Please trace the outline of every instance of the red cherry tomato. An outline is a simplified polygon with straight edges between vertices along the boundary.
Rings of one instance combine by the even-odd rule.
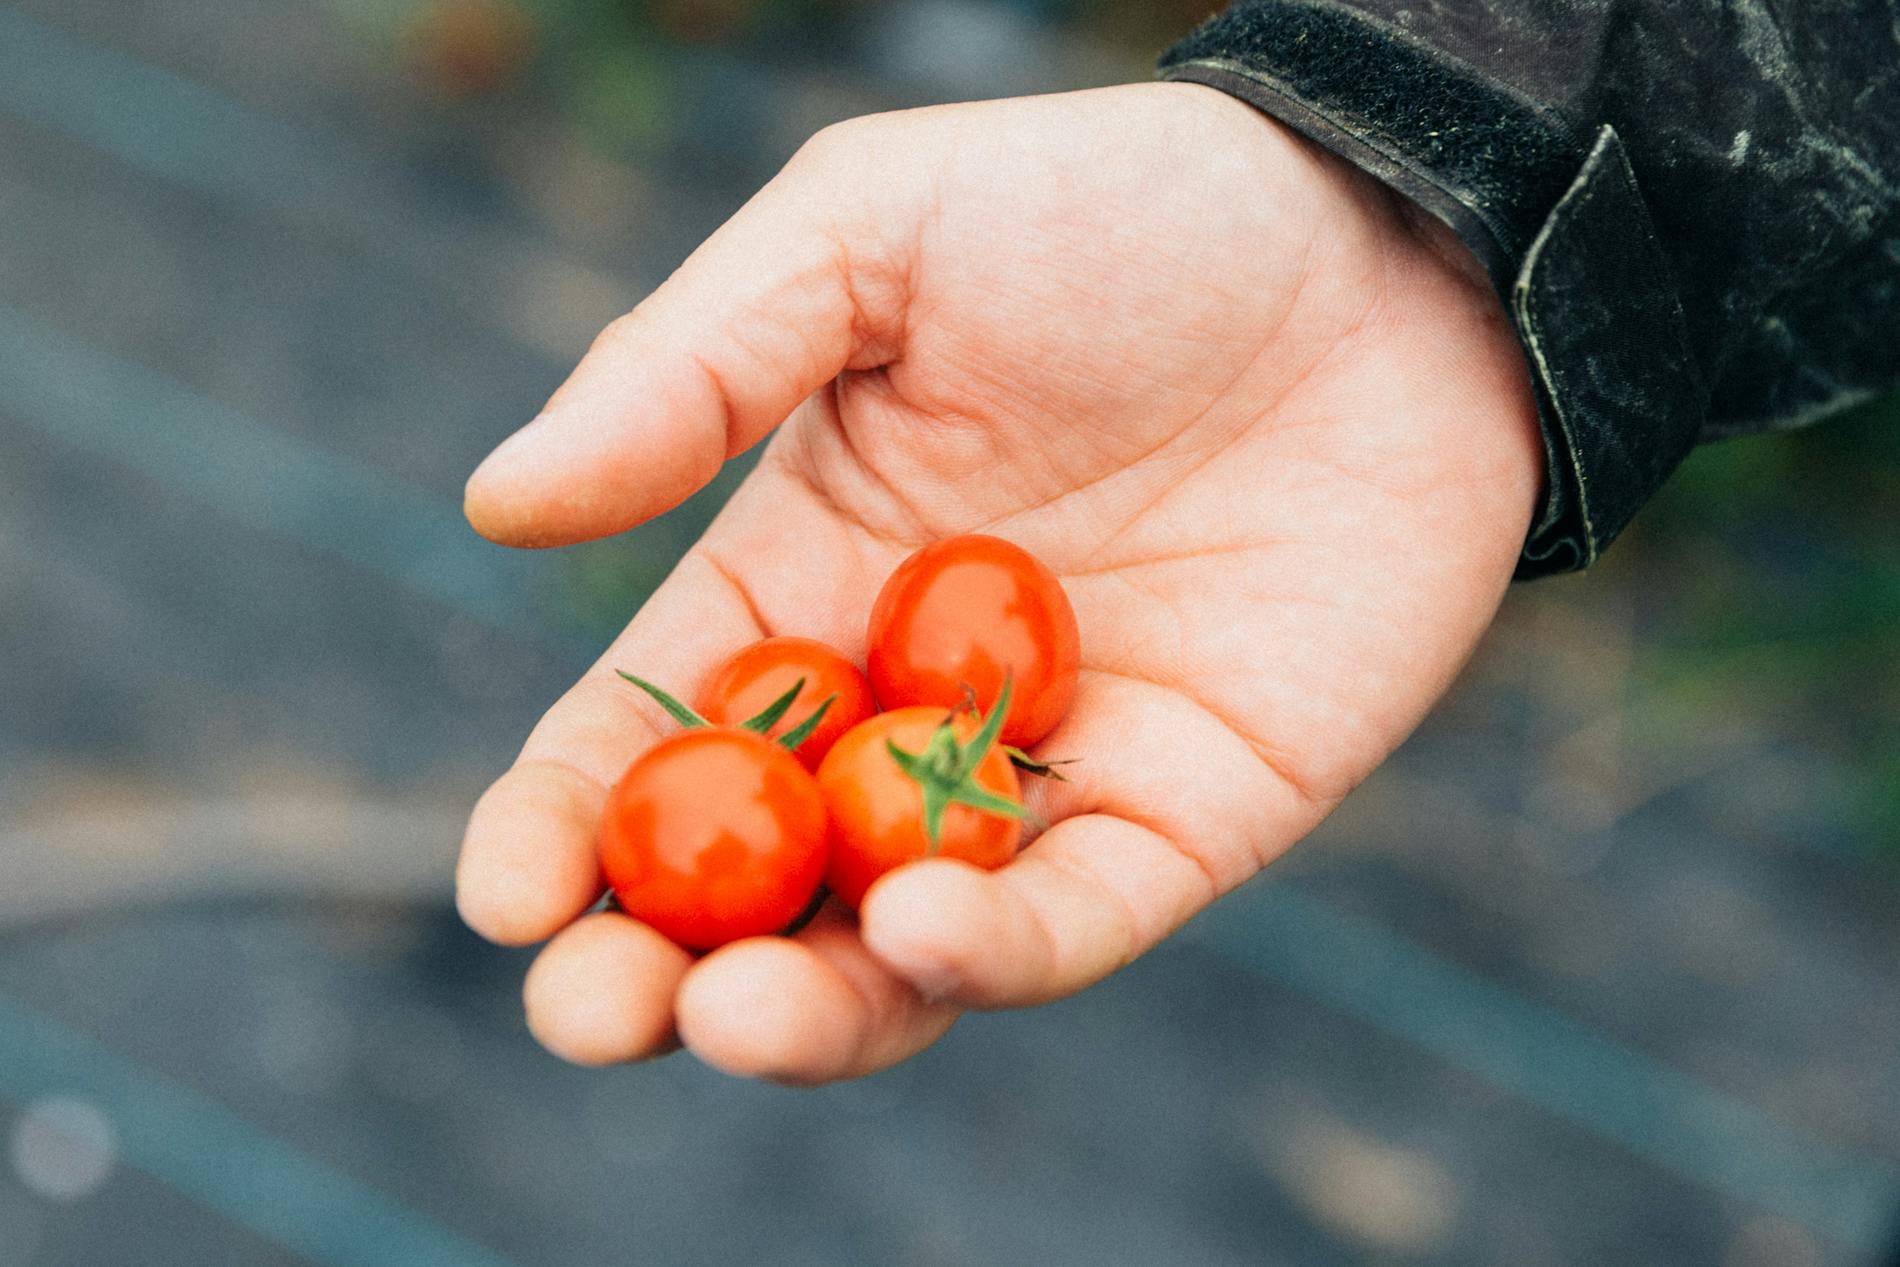
[[[993,706],[1007,674],[1012,679],[1015,699],[1000,736],[1003,743],[1025,748],[1044,737],[1062,720],[1072,700],[1079,664],[1079,635],[1073,610],[1056,576],[1026,551],[997,537],[966,535],[928,545],[905,560],[885,583],[874,604],[869,625],[869,676],[879,702],[888,708],[925,704],[948,710],[963,703],[965,684],[974,691],[979,709]]]
[[[707,950],[738,938],[780,931],[802,912],[815,893],[825,866],[825,810],[816,782],[786,749],[752,732],[723,727],[686,730],[666,738],[633,763],[610,793],[599,836],[601,866],[622,908],[685,947]]]
[[[767,708],[802,678],[805,683],[791,707],[767,733],[773,739],[801,724],[827,697],[836,696],[817,728],[798,748],[795,754],[807,769],[815,771],[835,740],[878,710],[869,683],[863,673],[839,651],[812,639],[782,636],[765,639],[745,647],[717,669],[700,693],[697,712],[711,723],[735,726]]]
[[[1020,821],[954,802],[945,809],[937,848],[932,850],[925,830],[923,798],[919,783],[901,769],[886,746],[888,740],[909,753],[922,753],[946,716],[942,707],[916,706],[881,714],[857,726],[836,742],[817,774],[829,821],[829,859],[824,880],[842,901],[856,909],[874,881],[897,866],[928,856],[953,857],[987,869],[998,868],[1014,856],[1022,838]],[[975,769],[974,780],[982,790],[1013,801],[1019,799],[1019,780],[1001,745],[992,747]],[[967,741],[980,729],[976,717],[960,713],[954,724],[958,740]]]

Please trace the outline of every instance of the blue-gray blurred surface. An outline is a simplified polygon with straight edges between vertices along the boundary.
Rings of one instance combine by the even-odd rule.
[[[565,1068],[535,1048],[517,1014],[522,955],[481,946],[447,910],[460,817],[538,714],[706,521],[732,477],[662,522],[561,556],[508,557],[461,526],[459,484],[484,451],[534,411],[601,324],[637,300],[814,129],[842,115],[931,100],[1075,86],[1141,74],[1125,4],[1117,26],[1060,3],[538,3],[456,39],[530,38],[537,56],[491,85],[431,44],[461,9],[388,0],[8,0],[0,5],[0,1140],[0,1264],[960,1264],[1700,1263],[1760,1267],[1881,1262],[1900,1217],[1900,871],[1861,749],[1766,706],[1824,681],[1812,658],[1769,656],[1767,675],[1706,672],[1690,608],[1748,611],[1829,556],[1786,522],[1763,527],[1764,579],[1635,540],[1597,574],[1518,592],[1464,682],[1422,732],[1316,837],[1163,950],[1075,1000],[1031,1013],[970,1017],[929,1054],[868,1082],[809,1093],[738,1083],[680,1058],[602,1074]],[[1870,661],[1892,675],[1894,586],[1876,593]],[[1890,676],[1861,692],[1889,709]]]

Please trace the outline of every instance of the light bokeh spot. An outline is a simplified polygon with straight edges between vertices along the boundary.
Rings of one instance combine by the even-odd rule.
[[[69,1203],[88,1197],[105,1185],[119,1161],[116,1133],[109,1118],[95,1104],[70,1096],[47,1096],[29,1104],[14,1123],[9,1138],[9,1154],[13,1172],[22,1186],[39,1197]]]

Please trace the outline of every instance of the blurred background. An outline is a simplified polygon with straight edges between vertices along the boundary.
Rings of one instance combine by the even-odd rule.
[[[484,947],[452,917],[448,876],[465,811],[539,713],[666,571],[740,475],[629,536],[553,555],[509,556],[465,530],[458,490],[476,460],[537,408],[599,327],[650,289],[820,125],[873,109],[1146,78],[1155,52],[1205,13],[1203,0],[0,0],[0,1264],[1009,1264],[1656,1263],[1770,1267],[1892,1262],[1900,1197],[1900,407],[1880,402],[1806,433],[1704,448],[1597,570],[1520,588],[1454,697],[1319,835],[1157,953],[1080,998],[1036,1013],[970,1017],[926,1056],[864,1083],[809,1093],[737,1083],[679,1056],[649,1067],[583,1074],[538,1052],[518,1019],[523,955]]]

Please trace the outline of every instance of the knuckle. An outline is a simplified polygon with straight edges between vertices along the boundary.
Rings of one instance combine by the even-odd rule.
[[[885,126],[882,115],[867,115],[849,118],[829,124],[811,135],[796,152],[787,169],[798,172],[822,172],[834,174],[840,170],[853,167],[861,161]]]
[[[637,346],[636,330],[642,322],[642,306],[637,307],[613,319],[596,335],[589,353],[626,346]]]
[[[849,150],[856,144],[855,139],[861,130],[862,119],[855,117],[834,122],[817,130],[802,144],[794,157],[794,161],[808,165]]]

